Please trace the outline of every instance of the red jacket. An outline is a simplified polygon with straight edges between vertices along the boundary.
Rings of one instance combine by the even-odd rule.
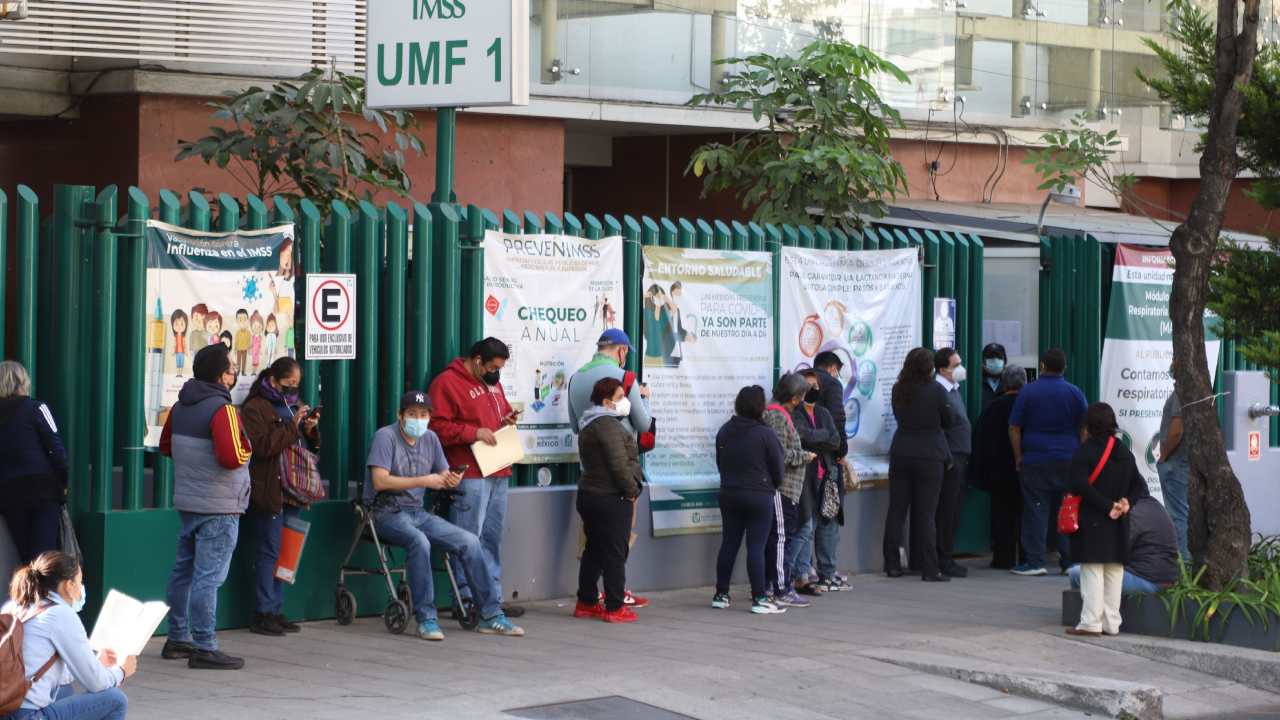
[[[457,358],[433,380],[428,391],[433,406],[430,428],[439,438],[450,466],[469,465],[464,478],[478,478],[482,476],[470,446],[476,442],[476,433],[481,428],[497,431],[504,425],[503,420],[511,411],[501,384],[490,387],[474,377],[463,358]],[[511,468],[496,472],[492,477],[511,477]]]

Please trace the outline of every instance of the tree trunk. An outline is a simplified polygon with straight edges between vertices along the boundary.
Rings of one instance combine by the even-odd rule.
[[[1210,273],[1228,196],[1237,170],[1237,132],[1243,105],[1242,89],[1248,83],[1257,51],[1257,28],[1260,0],[1244,0],[1243,25],[1236,35],[1237,0],[1218,0],[1215,85],[1203,154],[1200,162],[1201,182],[1186,221],[1175,229],[1169,243],[1176,262],[1170,304],[1173,334],[1175,387],[1181,402],[1191,468],[1190,490],[1191,516],[1189,539],[1197,564],[1207,565],[1202,581],[1215,590],[1247,571],[1247,557],[1251,536],[1251,519],[1240,485],[1228,461],[1214,405],[1206,400],[1212,393],[1205,348],[1203,320]]]

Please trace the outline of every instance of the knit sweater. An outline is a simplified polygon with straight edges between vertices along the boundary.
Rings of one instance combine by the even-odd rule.
[[[801,439],[788,412],[778,404],[771,404],[765,412],[762,419],[776,434],[782,446],[784,463],[784,472],[782,484],[779,488],[780,493],[793,503],[798,503],[802,493],[808,464],[807,453],[803,448]]]

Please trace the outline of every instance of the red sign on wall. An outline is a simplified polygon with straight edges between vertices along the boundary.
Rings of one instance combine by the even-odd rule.
[[[1261,431],[1250,431],[1248,437],[1248,461],[1259,461],[1261,454]]]

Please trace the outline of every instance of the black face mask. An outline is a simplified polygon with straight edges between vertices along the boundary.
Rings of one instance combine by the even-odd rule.
[[[494,386],[500,381],[500,371],[495,370],[484,373],[481,377],[482,381],[487,385]]]
[[[820,398],[820,392],[818,388],[812,388],[805,393],[804,401],[809,404],[816,404]]]

